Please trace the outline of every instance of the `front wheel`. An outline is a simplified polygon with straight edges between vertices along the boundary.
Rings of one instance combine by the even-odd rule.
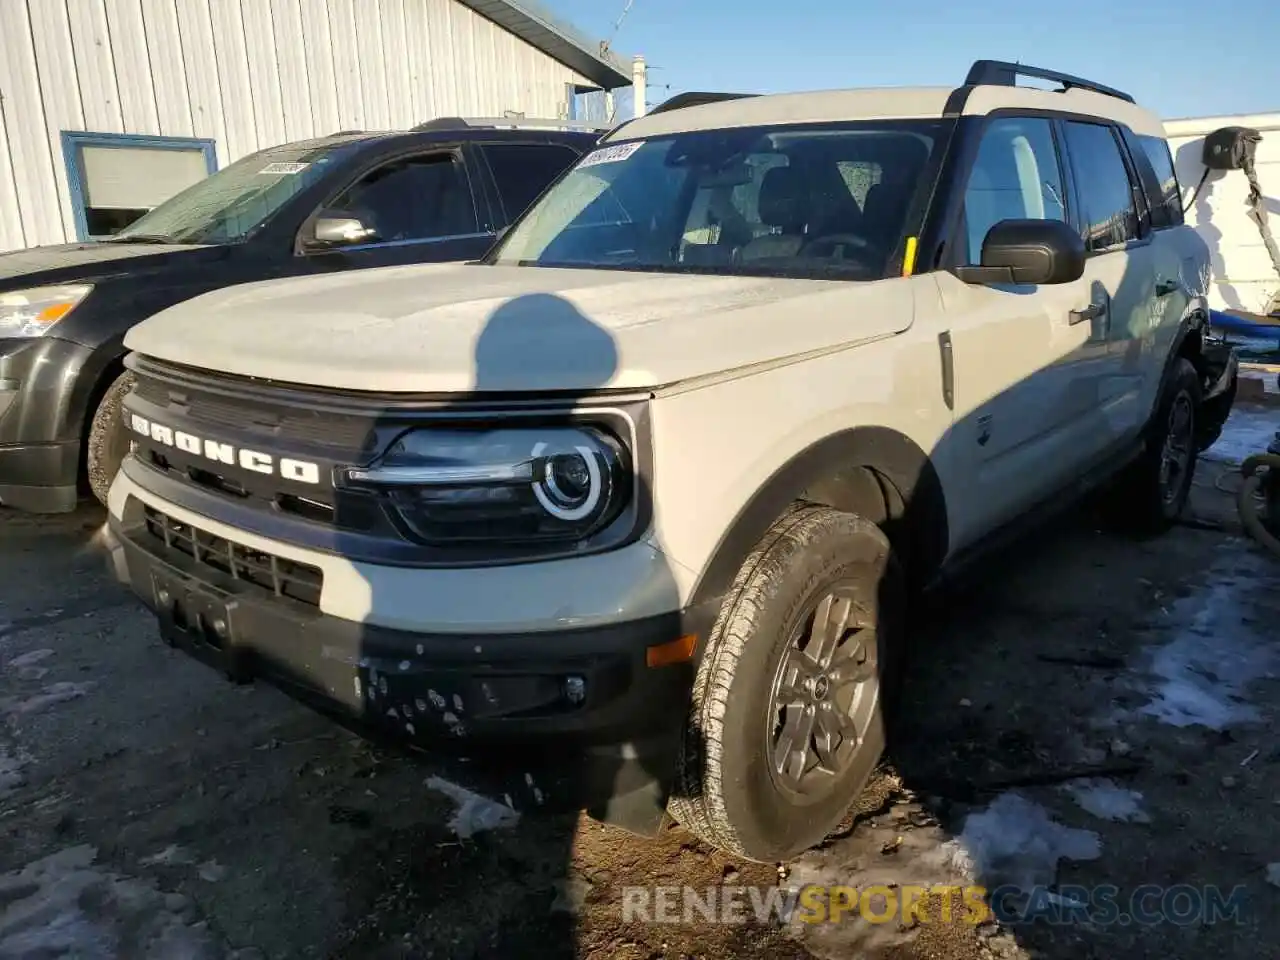
[[[124,373],[115,379],[106,390],[94,413],[90,426],[86,447],[86,470],[89,487],[95,498],[105,506],[111,484],[129,451],[129,437],[124,425],[122,407],[124,398],[132,388],[134,380],[133,373]]]
[[[875,523],[823,506],[801,506],[780,519],[747,558],[727,596],[699,665],[677,787],[668,808],[677,821],[708,843],[734,855],[761,862],[788,860],[821,841],[843,818],[872,773],[886,746],[885,699],[896,681],[901,644],[898,632],[903,611],[902,584],[887,538]]]

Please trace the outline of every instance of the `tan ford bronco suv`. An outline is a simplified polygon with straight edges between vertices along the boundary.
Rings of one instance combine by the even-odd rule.
[[[1149,534],[1170,525],[1185,505],[1198,452],[1215,438],[1235,396],[1236,355],[1205,335],[1208,249],[1183,221],[1180,191],[1160,121],[1123,93],[1053,71],[980,60],[957,89],[871,89],[783,95],[686,95],[616,129],[545,192],[478,264],[397,267],[249,284],[207,294],[147,319],[127,336],[136,385],[124,404],[134,446],[109,495],[115,570],[157,614],[165,639],[242,681],[261,677],[365,733],[404,744],[516,784],[495,795],[518,807],[566,802],[643,833],[671,816],[714,846],[760,861],[782,860],[820,841],[848,810],[884,750],[886,707],[900,671],[908,601],[1010,531],[1096,486],[1126,523]],[[1020,76],[1049,81],[1057,90],[1018,86]]]

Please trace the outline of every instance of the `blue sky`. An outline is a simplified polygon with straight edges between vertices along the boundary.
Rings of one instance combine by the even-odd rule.
[[[973,58],[1016,60],[1057,68],[1126,90],[1164,118],[1280,111],[1280,3],[1275,0],[1075,0],[1054,3],[1019,0],[916,0],[906,3],[857,0],[635,0],[613,45],[626,54],[643,53],[650,64],[651,101],[688,89],[767,92],[873,85],[944,85],[960,82]],[[609,36],[626,0],[541,0],[549,8],[596,39]]]

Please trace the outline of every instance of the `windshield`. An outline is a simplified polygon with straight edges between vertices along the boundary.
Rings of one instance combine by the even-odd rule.
[[[586,156],[527,213],[492,254],[488,262],[508,264],[808,276],[833,274],[846,279],[880,279],[902,238],[911,201],[943,129],[943,121],[885,121],[691,132],[607,145]]]
[[[111,238],[108,242],[152,240],[175,243],[215,244],[242,242],[293,197],[323,176],[350,146],[331,142],[323,145],[293,144],[264,150],[246,157],[193,185],[152,210]]]

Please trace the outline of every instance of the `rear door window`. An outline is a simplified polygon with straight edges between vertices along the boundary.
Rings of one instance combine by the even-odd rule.
[[[482,149],[494,178],[506,215],[506,222],[512,221],[536,200],[551,182],[578,158],[579,154],[570,147],[557,144],[492,143],[483,145]]]
[[[1082,232],[1088,252],[1104,251],[1120,246],[1140,237],[1139,212],[1136,207],[1132,179],[1115,133],[1108,125],[1069,120],[1064,125],[1067,148],[1080,200]]]

